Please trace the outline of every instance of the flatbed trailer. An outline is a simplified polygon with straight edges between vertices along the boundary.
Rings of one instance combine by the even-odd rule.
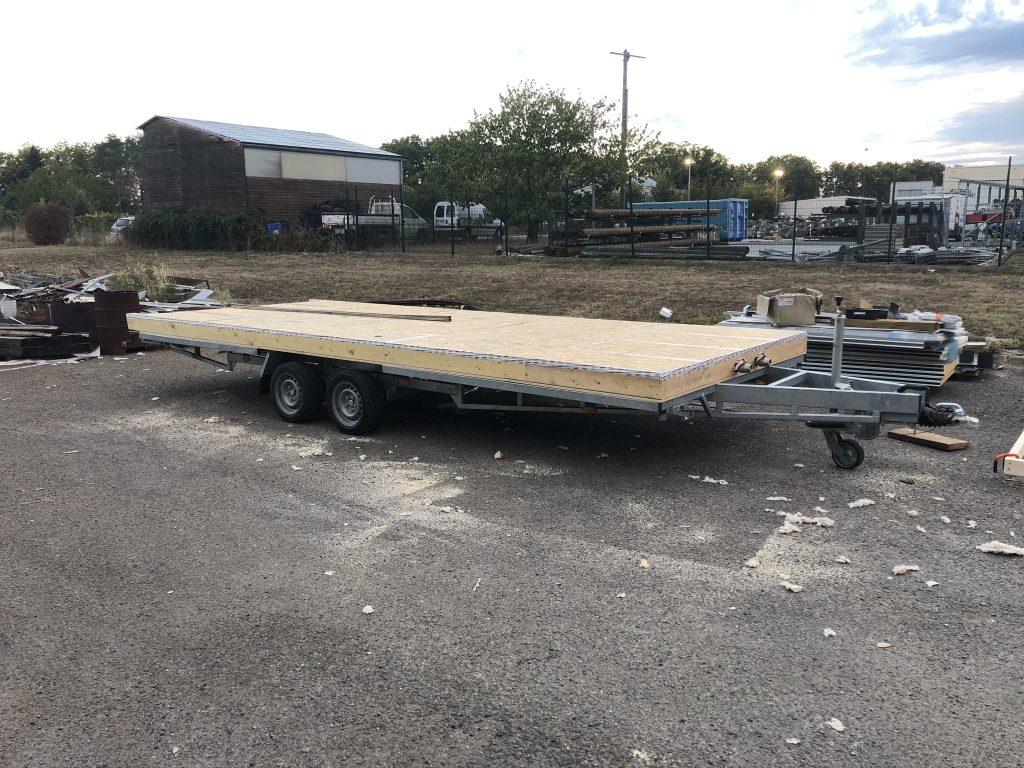
[[[320,302],[308,304],[250,307],[245,321],[259,328],[239,325],[241,315],[211,309],[188,313],[188,319],[129,314],[129,324],[146,342],[159,343],[199,361],[230,369],[241,363],[260,366],[259,392],[271,394],[276,410],[286,421],[301,422],[320,417],[324,406],[341,431],[357,434],[373,431],[380,424],[389,402],[423,391],[443,394],[459,410],[504,410],[525,412],[632,413],[659,417],[796,421],[822,431],[836,466],[852,470],[862,463],[865,452],[856,438],[873,439],[885,423],[916,423],[924,403],[922,394],[896,384],[840,375],[843,320],[838,320],[836,353],[831,374],[796,369],[806,342],[790,333],[759,336],[761,343],[720,354],[708,352],[706,358],[645,381],[632,381],[617,368],[602,365],[600,375],[581,363],[556,370],[548,359],[522,366],[497,355],[482,361],[480,355],[444,349],[445,359],[459,363],[463,370],[438,370],[439,347],[410,346],[407,339],[360,344],[352,327],[373,328],[368,318],[378,318],[389,331],[412,320],[436,326],[451,320],[451,311],[421,309],[383,305]],[[609,334],[663,329],[664,334],[688,334],[677,325],[548,318],[553,322],[571,320],[565,328],[610,329]],[[296,332],[307,314],[329,315],[331,336],[322,336],[324,317],[316,318],[322,335]],[[478,326],[485,317],[543,319],[539,316],[480,313],[472,319]],[[764,350],[781,350],[787,358],[775,364]],[[423,337],[442,337],[450,347],[453,341],[442,334],[423,333]],[[606,339],[593,345],[612,344]]]

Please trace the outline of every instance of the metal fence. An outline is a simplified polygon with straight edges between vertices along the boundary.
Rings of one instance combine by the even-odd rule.
[[[890,181],[875,182],[889,188],[884,200],[855,194],[809,199],[788,198],[780,191],[767,204],[761,199],[755,211],[750,200],[737,197],[654,201],[642,182],[625,185],[620,203],[617,190],[606,190],[602,196],[584,179],[567,179],[544,196],[546,214],[529,220],[512,212],[506,189],[478,199],[453,191],[467,186],[455,185],[445,198],[414,208],[400,199],[324,220],[326,227],[334,226],[352,251],[373,248],[456,255],[528,254],[537,256],[582,258],[864,263],[1001,266],[1016,259],[1024,248],[1021,226],[1024,185],[1011,183],[1009,163],[1003,181],[965,179],[955,190],[897,181],[901,170],[894,165]],[[694,178],[696,190],[711,187]]]

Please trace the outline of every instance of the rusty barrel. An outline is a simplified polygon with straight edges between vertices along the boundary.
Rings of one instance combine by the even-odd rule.
[[[102,354],[119,354],[125,351],[134,336],[127,326],[126,313],[141,311],[137,291],[96,291],[94,295],[95,303],[95,322],[97,338]]]

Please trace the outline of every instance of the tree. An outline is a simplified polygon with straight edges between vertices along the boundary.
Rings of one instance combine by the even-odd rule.
[[[16,153],[0,153],[0,204],[2,204],[10,190],[19,182],[29,177],[44,164],[41,151],[35,145],[25,145]],[[3,205],[12,209],[14,206]]]
[[[468,150],[462,157],[465,162],[463,177],[484,196],[502,203],[507,195],[510,218],[526,220],[528,240],[536,240],[540,223],[551,211],[563,207],[567,185],[570,189],[590,183],[605,185],[624,182],[622,158],[629,164],[644,162],[646,136],[642,130],[631,132],[624,148],[618,136],[613,105],[600,101],[593,103],[568,98],[563,91],[541,87],[530,80],[506,90],[500,97],[498,108],[476,116],[469,126],[462,146]]]
[[[142,140],[140,136],[122,137],[110,134],[102,141],[92,146],[92,165],[98,178],[104,185],[104,200],[95,202],[97,210],[113,212],[133,212],[139,209],[141,205]]]
[[[671,179],[674,186],[685,193],[689,186],[693,199],[709,197],[717,198],[733,196],[735,184],[733,167],[725,156],[710,147],[687,143],[658,143],[652,152],[651,162],[655,169],[652,175],[664,174]]]
[[[29,145],[13,154],[0,154],[0,207],[21,212],[28,204],[43,200],[73,208],[76,214],[95,212],[132,212],[139,208],[141,201],[141,141],[139,137],[120,138],[112,135],[98,143],[60,144],[44,150]]]
[[[815,198],[820,195],[822,186],[822,173],[820,168],[807,157],[795,155],[784,155],[782,156],[772,156],[754,165],[752,171],[752,182],[763,185],[770,184],[779,186],[784,199],[802,198]],[[776,183],[776,170],[782,170],[783,174]]]

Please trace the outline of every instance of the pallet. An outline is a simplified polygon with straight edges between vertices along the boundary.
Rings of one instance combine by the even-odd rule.
[[[206,342],[432,372],[450,373],[511,382],[547,385],[576,391],[621,395],[663,402],[736,378],[734,365],[743,358],[749,363],[761,353],[781,364],[806,353],[806,336],[802,331],[619,321],[417,307],[417,314],[450,317],[450,322],[427,322],[402,317],[404,308],[380,304],[313,300],[301,303],[265,306],[257,309],[238,306],[185,313],[128,314],[128,327],[137,332],[197,345]],[[345,315],[312,313],[309,309],[351,313]]]
[[[890,430],[887,437],[897,440],[945,451],[955,451],[969,448],[969,441],[953,438],[935,433],[920,431],[912,427],[907,427]]]

